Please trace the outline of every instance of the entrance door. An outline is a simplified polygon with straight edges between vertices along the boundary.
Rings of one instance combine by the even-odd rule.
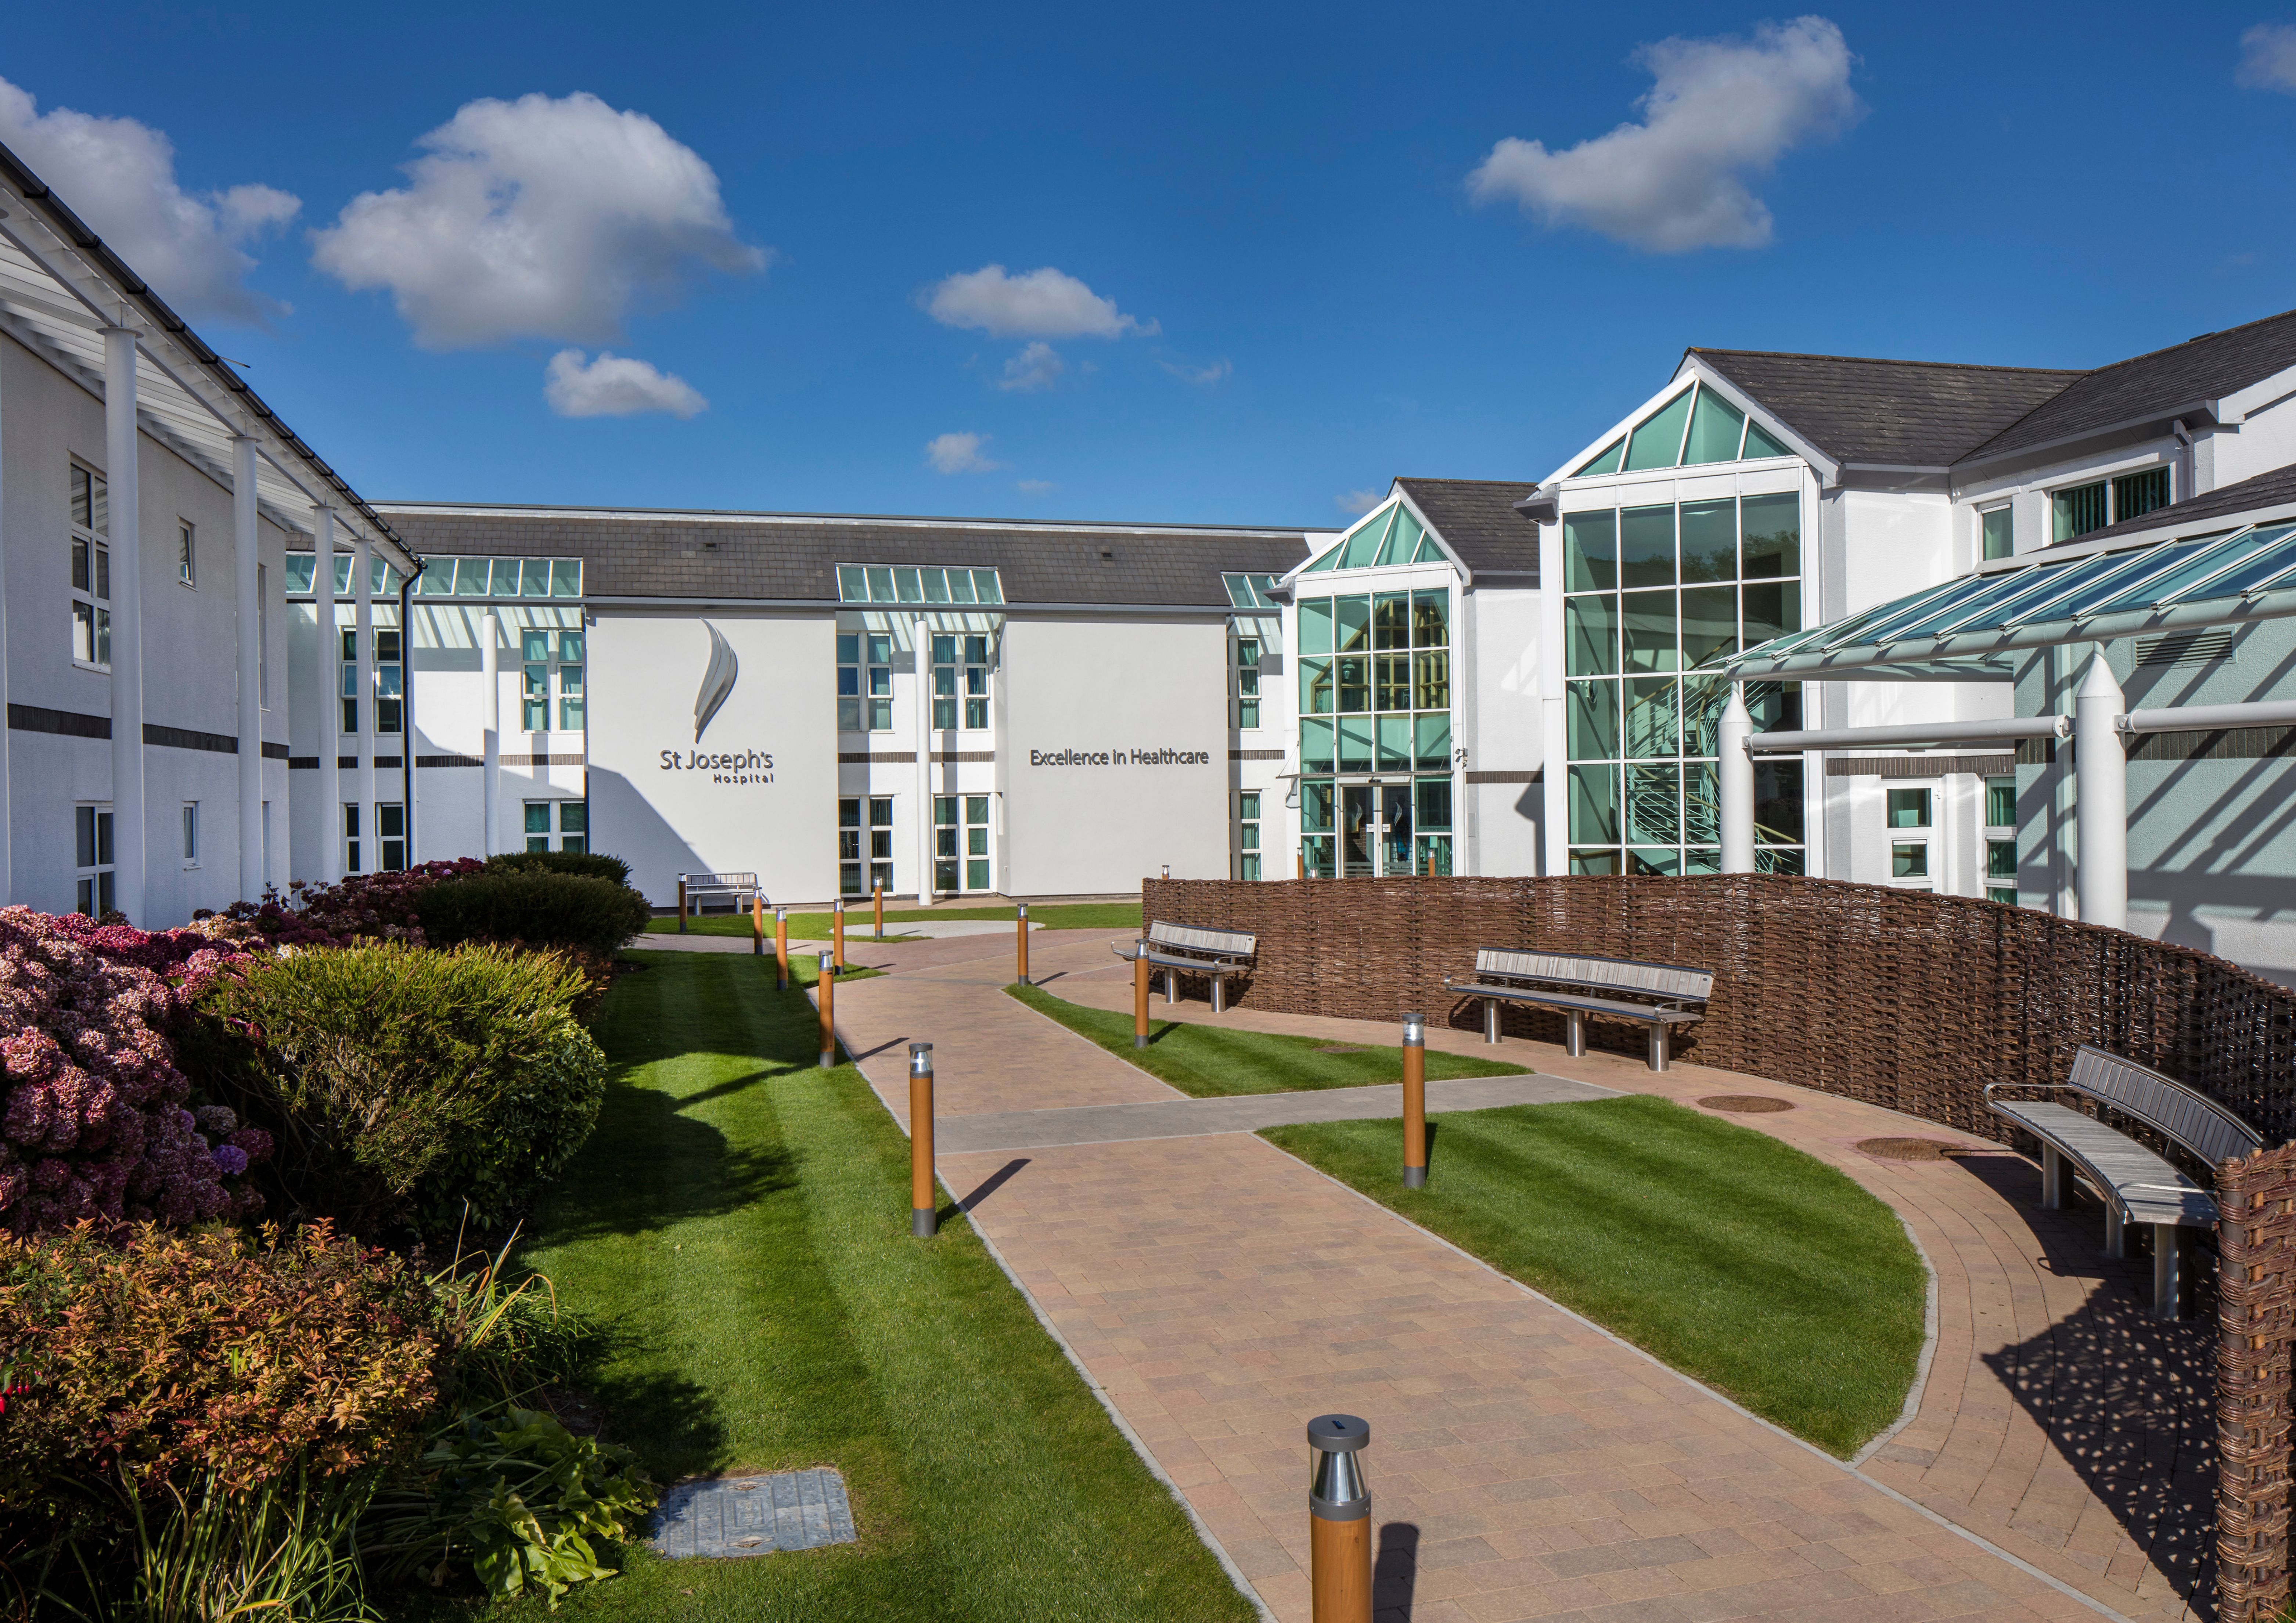
[[[1398,876],[1412,874],[1413,842],[1412,791],[1409,784],[1382,786],[1380,791],[1380,818],[1386,827],[1381,840],[1381,872],[1383,876]]]
[[[1378,838],[1374,826],[1376,791],[1369,785],[1342,785],[1340,791],[1342,877],[1371,877],[1377,872]]]

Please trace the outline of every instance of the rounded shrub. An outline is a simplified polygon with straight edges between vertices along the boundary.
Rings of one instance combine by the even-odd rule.
[[[415,898],[414,906],[428,943],[442,947],[473,941],[519,941],[533,947],[568,947],[611,957],[635,939],[648,924],[652,913],[644,897],[619,882],[586,875],[541,872],[489,871],[432,886]]]
[[[606,1061],[572,1012],[588,982],[580,969],[562,956],[478,945],[447,951],[382,944],[251,961],[210,990],[194,1063],[209,1091],[232,1094],[244,1117],[268,1124],[277,1145],[273,1174],[282,1195],[306,1215],[331,1217],[368,1236],[407,1226],[430,1235],[452,1234],[464,1213],[484,1227],[507,1223],[588,1136],[603,1099]]]
[[[603,879],[620,885],[627,885],[630,868],[625,860],[607,854],[588,852],[542,851],[502,853],[488,858],[484,865],[490,872],[566,873]]]

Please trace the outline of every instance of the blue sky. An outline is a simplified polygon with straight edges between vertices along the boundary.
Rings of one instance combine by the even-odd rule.
[[[1392,474],[1539,478],[1660,383],[1688,343],[2046,365],[2090,365],[2296,306],[2296,35],[2243,37],[2296,10],[1830,6],[1817,21],[1717,7],[1062,8],[256,6],[87,4],[12,16],[0,78],[37,103],[10,144],[69,150],[56,110],[135,121],[173,143],[173,177],[210,236],[178,302],[292,424],[370,497],[1331,525]],[[510,178],[598,252],[549,255],[541,287],[461,274],[456,225],[403,168],[471,102],[550,98],[463,130],[462,181]],[[1669,134],[1556,155],[1652,114],[1638,104],[1669,64],[1684,96]],[[1470,180],[1506,139],[1544,143],[1478,198]],[[138,227],[85,203],[67,175],[47,176],[115,242]],[[631,198],[659,190],[688,206],[658,221]],[[993,265],[1056,280],[955,283]],[[346,227],[354,198],[415,188]],[[652,374],[594,371],[601,350],[644,362]],[[619,178],[593,184],[591,136]],[[1827,78],[1829,27],[1849,65]],[[214,270],[234,242],[256,265]]]

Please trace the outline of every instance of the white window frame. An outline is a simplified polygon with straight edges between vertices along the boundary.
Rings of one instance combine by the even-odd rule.
[[[1254,881],[1265,878],[1265,790],[1239,790],[1236,794],[1236,877],[1241,881]],[[1259,871],[1248,873],[1243,870],[1248,863]],[[1248,830],[1250,836],[1249,843],[1244,837]]]
[[[1896,778],[1882,780],[1882,811],[1888,867],[1883,882],[1894,888],[1937,892],[1942,888],[1944,850],[1939,825],[1944,799],[1942,781],[1909,783]],[[1890,820],[1890,796],[1899,793],[1918,793],[1925,796],[1926,822],[1914,827],[1899,827]],[[1899,847],[1922,847],[1923,873],[1917,876],[1899,876],[1895,870]]]
[[[353,801],[341,803],[344,873],[348,874],[367,873],[361,865],[362,842],[359,823],[359,803]]]
[[[519,729],[529,733],[586,731],[586,627],[519,627]],[[574,701],[585,705],[583,727],[566,726],[566,678],[570,672],[575,686]],[[536,660],[526,658],[527,638],[537,635],[544,637],[545,658]],[[528,725],[531,705],[541,705],[542,727]],[[565,639],[570,636],[580,639],[576,657],[570,659],[565,656]]]
[[[375,839],[380,862],[377,872],[400,872],[408,865],[406,841],[405,806],[403,802],[379,802],[375,803],[377,831]],[[398,832],[394,834],[390,828],[393,812],[397,814]],[[391,848],[395,844],[398,848],[397,864],[391,862]]]
[[[112,803],[100,801],[75,802],[73,838],[75,848],[75,911],[98,920],[108,908],[105,905],[108,893],[103,881],[116,871],[116,846],[111,860],[106,860],[102,842],[112,816]],[[83,816],[87,817],[87,840],[83,843],[79,832]],[[80,861],[84,844],[90,861]]]
[[[555,850],[587,851],[586,799],[555,798],[524,800],[522,836],[528,852],[545,852]],[[566,826],[570,811],[580,827],[570,829]],[[542,827],[535,828],[537,811]],[[570,846],[566,842],[570,838],[578,843]]]
[[[893,835],[897,816],[894,796],[867,795],[840,796],[837,831],[840,843],[838,884],[840,896],[871,896],[873,885],[881,882],[889,895],[896,890]],[[845,889],[846,868],[857,868],[858,889]],[[844,820],[846,806],[854,806],[856,821],[849,825]],[[886,855],[877,857],[878,836],[882,835]],[[849,858],[845,851],[849,835],[853,856]],[[878,807],[883,807],[884,821],[877,822]]]
[[[1991,561],[1985,550],[1985,521],[1994,513],[2008,514],[2009,536],[2009,550],[1999,556],[2005,558],[2016,556],[2016,540],[2015,503],[2012,499],[1986,504],[1974,509],[1977,561],[1980,563]]]
[[[953,633],[928,633],[932,706],[932,730],[983,732],[992,729],[990,674],[996,662],[990,635],[961,631]],[[946,639],[951,645],[952,659],[945,662],[939,658],[940,643]],[[971,642],[976,638],[981,643],[982,660],[972,661]],[[946,701],[950,720],[945,724],[940,720],[940,707]],[[942,692],[942,672],[948,672],[948,692]]]
[[[200,838],[200,802],[196,800],[182,801],[183,867],[187,870],[201,867]]]
[[[854,638],[855,660],[846,660],[839,648],[838,668],[855,672],[853,694],[838,693],[838,731],[850,734],[889,733],[893,731],[893,656],[899,651],[892,632],[873,632],[865,627],[849,632],[840,628],[835,634],[840,643],[846,636]],[[882,663],[872,659],[872,638],[883,638],[887,658]],[[885,688],[882,694],[874,692],[874,677],[882,671]],[[884,725],[874,725],[882,715]],[[857,725],[847,725],[849,718]]]
[[[1989,816],[1991,793],[1995,783],[2005,776],[2013,799],[2013,817],[2016,781],[2013,773],[1980,779],[1981,797],[1980,816],[1982,852],[1980,861],[1980,882],[1988,899],[2018,905],[2018,884],[2015,875],[2016,827],[2013,822],[2007,824],[1994,824]],[[2009,844],[2013,854],[2012,875],[2005,886],[1991,873],[1990,858],[1993,847],[2000,842]],[[2006,898],[1994,893],[2000,890],[2007,890]]]
[[[192,521],[178,518],[178,546],[177,576],[178,584],[187,589],[197,589],[196,548],[196,526]]]
[[[73,619],[70,650],[73,665],[83,670],[108,672],[110,668],[111,603],[108,521],[108,484],[103,474],[77,461],[70,464],[72,474],[83,474],[90,480],[91,525],[82,527],[67,511],[70,548],[87,547],[87,585],[70,584]],[[95,488],[104,487],[106,523],[100,529],[93,527]],[[88,630],[86,656],[80,652],[79,627],[83,608]]]
[[[1259,635],[1236,633],[1229,638],[1232,681],[1233,725],[1238,731],[1253,731],[1261,729],[1266,693],[1259,682],[1266,655],[1265,639]],[[1245,645],[1250,644],[1254,655],[1249,664],[1242,658]],[[1251,721],[1245,722],[1243,706],[1248,702],[1251,707]]]

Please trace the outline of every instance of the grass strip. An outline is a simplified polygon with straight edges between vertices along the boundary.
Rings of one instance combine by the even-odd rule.
[[[1132,1015],[1072,1004],[1032,986],[1006,988],[1009,995],[1180,1090],[1197,1097],[1326,1089],[1397,1083],[1402,1078],[1398,1027],[1395,1045],[1359,1048],[1320,1039],[1173,1021],[1152,1022],[1148,1048],[1135,1049]],[[1425,1056],[1429,1080],[1523,1073],[1526,1067],[1430,1049]]]
[[[637,1448],[657,1478],[830,1464],[845,1472],[862,1537],[857,1545],[732,1561],[662,1562],[643,1549],[621,1551],[625,1575],[568,1600],[565,1613],[638,1620],[839,1618],[933,1620],[1248,1619],[1252,1615],[1166,1488],[1152,1479],[951,1202],[933,1241],[909,1237],[907,1141],[853,1067],[816,1068],[816,1017],[800,991],[775,992],[770,963],[733,954],[640,953],[602,1006],[595,1031],[616,1068],[597,1131],[538,1210],[528,1262],[552,1279],[561,1303],[603,1324],[608,1346],[590,1381],[614,1436]]]
[[[1030,904],[1030,922],[1049,929],[1140,929],[1142,906],[1136,902],[1097,904]],[[889,927],[898,922],[1018,921],[1014,906],[999,907],[886,910],[885,917]],[[749,938],[753,927],[749,914],[714,914],[688,919],[688,933]],[[826,912],[791,913],[789,922],[791,939],[828,939],[832,934],[832,914]],[[849,939],[865,938],[873,922],[873,913],[866,904],[849,906],[846,915]],[[656,919],[648,927],[648,933],[677,934],[676,918]],[[767,922],[767,941],[772,940],[773,921],[769,909]]]
[[[1437,1115],[1427,1188],[1406,1191],[1398,1179],[1398,1127],[1391,1120],[1272,1127],[1262,1136],[1804,1439],[1844,1458],[1898,1417],[1924,1338],[1925,1269],[1894,1212],[1844,1174],[1770,1136],[1658,1098],[1638,1096]]]

